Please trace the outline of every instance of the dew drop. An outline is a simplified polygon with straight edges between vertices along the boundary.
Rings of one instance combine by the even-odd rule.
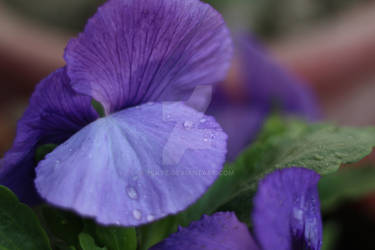
[[[300,209],[294,209],[293,211],[293,215],[295,219],[300,220],[304,219],[303,218],[303,211]]]
[[[138,194],[136,190],[132,187],[127,187],[126,190],[129,197],[134,200],[137,199],[138,199]]]
[[[56,160],[55,162],[55,166],[56,168],[60,166],[60,160]]]
[[[142,218],[142,214],[141,211],[140,211],[136,209],[134,209],[133,212],[133,216],[136,220],[140,220]]]
[[[207,120],[205,118],[201,118],[203,119],[200,119],[200,123],[205,123]]]
[[[191,121],[185,121],[183,124],[184,128],[187,129],[191,129],[194,125],[195,124]]]
[[[147,216],[147,221],[150,222],[154,220],[156,218],[154,216],[150,214],[150,215]]]
[[[209,142],[211,137],[211,134],[210,133],[206,133],[205,135],[204,133],[204,137],[203,141],[205,142]]]

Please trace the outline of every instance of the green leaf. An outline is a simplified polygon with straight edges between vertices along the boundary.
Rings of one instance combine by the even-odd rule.
[[[99,116],[100,117],[105,117],[105,110],[102,104],[94,99],[92,99],[91,104]]]
[[[345,127],[341,128],[328,124],[308,124],[297,120],[285,121],[277,117],[271,117],[265,125],[257,141],[242,153],[234,163],[228,164],[225,168],[229,174],[222,174],[214,184],[200,200],[185,212],[188,218],[185,222],[190,219],[198,220],[202,213],[211,213],[216,211],[220,207],[225,205],[234,209],[240,217],[247,220],[250,216],[252,195],[254,194],[259,180],[269,173],[277,169],[295,166],[300,166],[312,169],[323,175],[334,172],[339,168],[341,164],[354,162],[358,161],[370,153],[375,145],[375,134],[373,129],[367,128],[360,129]],[[249,220],[243,221],[249,224]]]
[[[184,215],[180,213],[180,215],[169,216],[165,218],[155,222],[151,224],[145,225],[137,229],[140,245],[140,250],[147,250],[152,246],[158,243],[173,233],[176,232],[179,225],[183,225]]]
[[[141,249],[146,249],[176,231],[178,225],[187,226],[191,221],[198,220],[204,214],[211,214],[219,210],[233,209],[245,223],[249,223],[249,216],[251,212],[252,197],[255,192],[259,180],[269,173],[277,169],[295,166],[300,166],[312,169],[323,175],[335,172],[341,164],[357,162],[370,153],[375,145],[375,130],[371,128],[356,128],[344,127],[340,128],[329,124],[310,124],[297,120],[283,120],[276,116],[272,116],[266,123],[256,142],[243,152],[235,162],[225,166],[224,171],[201,199],[185,211],[175,216],[171,216],[153,224],[147,225],[140,230],[142,241]]]
[[[69,246],[79,246],[78,236],[82,232],[83,228],[83,223],[81,218],[75,214],[71,212],[52,207],[47,205],[42,205],[38,210],[43,222],[44,226],[51,237],[52,243],[60,247],[64,244],[64,245]]]
[[[375,134],[373,129],[369,128],[356,128],[344,127],[340,128],[329,124],[307,124],[300,121],[293,121],[283,122],[279,119],[273,117],[268,122],[258,140],[251,146],[233,163],[229,165],[235,173],[231,176],[221,176],[211,189],[199,202],[202,207],[217,207],[214,195],[221,194],[220,202],[222,206],[231,200],[233,208],[241,197],[247,197],[248,203],[241,202],[248,210],[248,215],[250,212],[251,204],[249,194],[254,193],[256,189],[258,181],[267,174],[277,169],[295,166],[300,166],[314,170],[323,175],[334,172],[343,164],[356,162],[360,160],[370,153],[375,145]],[[237,205],[237,211],[243,209]]]
[[[340,228],[335,222],[327,221],[329,222],[325,223],[323,230],[323,241],[322,250],[330,250],[335,249],[335,246],[338,240],[340,232]]]
[[[6,187],[0,186],[0,249],[8,250],[46,250],[51,249],[47,235],[43,230],[37,218],[32,209],[19,202],[16,196],[8,189]]]
[[[90,235],[85,233],[81,233],[79,236],[79,238],[80,246],[81,246],[83,250],[106,250],[106,248],[102,248],[97,246],[94,240]]]
[[[136,232],[134,228],[112,227],[105,227],[97,225],[96,230],[96,234],[98,238],[98,242],[102,245],[106,246],[108,250],[137,250],[137,241]]]
[[[297,121],[291,121],[280,124],[272,118],[266,126],[259,140],[245,151],[232,166],[234,169],[241,168],[246,168],[249,173],[263,176],[266,172],[270,172],[277,169],[294,166],[303,166],[307,168],[312,169],[323,175],[335,172],[343,164],[357,162],[369,154],[375,144],[375,130],[372,128],[362,128],[338,127],[328,124],[308,124]]]
[[[319,190],[321,205],[323,212],[328,212],[335,208],[343,202],[349,199],[353,200],[354,199],[362,197],[365,195],[375,191],[375,166],[362,166],[360,167],[347,167],[343,168],[339,171],[333,174],[322,177],[319,183]]]
[[[97,224],[94,220],[90,219],[84,219],[84,227],[83,232],[91,236],[99,246],[105,246],[109,250],[137,250],[137,237],[136,232],[134,228],[130,228],[111,226],[104,226]]]
[[[254,189],[253,191],[249,192],[245,192],[231,200],[231,201],[222,206],[217,209],[219,211],[235,211],[237,218],[242,222],[246,224],[250,227],[252,226],[251,221],[251,212],[253,209],[253,197],[255,196],[256,190]]]
[[[218,210],[234,210],[244,222],[249,223],[249,216],[251,211],[252,197],[256,190],[258,181],[267,174],[277,169],[294,166],[301,166],[312,169],[321,174],[327,174],[336,171],[341,164],[354,162],[358,161],[370,153],[375,143],[375,134],[373,129],[360,129],[345,127],[339,128],[329,124],[307,124],[301,121],[295,120],[287,122],[277,117],[271,117],[265,126],[257,141],[242,153],[240,157],[232,164],[227,164],[223,172],[207,193],[192,206],[182,213],[167,218],[150,225],[145,226],[139,231],[142,238],[142,249],[146,249],[176,231],[178,225],[187,226],[192,220],[198,220],[204,214],[211,214]]]

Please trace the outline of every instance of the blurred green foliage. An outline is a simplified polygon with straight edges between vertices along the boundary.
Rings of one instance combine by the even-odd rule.
[[[326,20],[333,17],[341,11],[352,7],[361,2],[374,1],[372,0],[267,0],[202,0],[210,4],[221,12],[230,26],[236,30],[251,30],[263,38],[273,38],[296,29],[302,28],[312,23]],[[105,2],[105,0],[35,0],[31,1],[19,0],[2,0],[25,16],[39,21],[44,24],[74,31],[81,31],[88,18],[94,14],[98,6]]]
[[[339,171],[333,174],[322,177],[319,183],[319,189],[322,211],[327,212],[332,211],[347,201],[356,200],[372,193],[375,191],[375,166],[371,165],[366,166],[356,167],[349,167],[343,168]]]
[[[22,15],[40,22],[45,25],[52,26],[74,31],[80,31],[86,23],[87,19],[95,13],[98,6],[106,1],[104,0],[34,0],[30,1],[20,0],[0,0],[7,4]]]
[[[237,30],[252,30],[257,34],[264,38],[271,38],[279,36],[292,30],[300,28],[310,24],[331,18],[345,9],[352,7],[361,2],[374,1],[372,0],[266,0],[203,0],[213,6],[221,12],[230,26]],[[98,6],[105,2],[105,0],[35,0],[31,1],[19,0],[2,0],[10,6],[24,15],[39,21],[44,24],[74,31],[80,31],[83,27],[89,17],[92,16]]]
[[[205,0],[223,13],[227,22],[236,28],[241,30],[249,28],[261,37],[266,38],[273,38],[297,29],[303,28],[314,23],[324,21],[334,17],[342,11],[351,8],[360,3],[374,1],[372,0],[282,0],[284,1],[276,0]]]
[[[325,223],[323,230],[323,241],[322,250],[331,250],[336,249],[336,243],[338,239],[340,231],[340,229],[338,225],[333,222],[327,222],[329,223]]]

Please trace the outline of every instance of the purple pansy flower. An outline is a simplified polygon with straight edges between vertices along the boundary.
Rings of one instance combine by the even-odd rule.
[[[233,100],[222,86],[215,91],[212,102],[207,113],[214,116],[228,135],[228,151],[227,158],[231,161],[235,159],[241,151],[253,141],[261,128],[264,121],[270,113],[275,108],[283,114],[300,116],[309,121],[316,121],[320,116],[320,111],[315,97],[310,89],[296,77],[274,61],[274,60],[260,44],[257,40],[253,38],[241,37],[236,40],[236,55],[237,61],[236,68],[236,76],[242,96],[241,100]]]
[[[126,226],[140,225],[183,210],[199,198],[215,180],[220,172],[225,159],[226,149],[226,135],[214,119],[199,112],[200,95],[195,93],[197,89],[208,87],[223,79],[230,64],[232,49],[229,33],[220,14],[208,5],[196,0],[108,0],[88,22],[83,33],[70,41],[65,51],[64,57],[67,65],[53,73],[40,83],[31,98],[30,105],[18,125],[17,136],[13,146],[1,161],[0,183],[9,187],[25,202],[34,203],[39,199],[36,189],[42,198],[57,206],[74,210],[84,216],[94,217],[101,224],[114,224]],[[35,167],[34,157],[37,146],[50,143],[61,144]],[[90,103],[93,99],[101,103],[106,113],[100,118]]]
[[[174,249],[187,250],[203,249],[240,250],[320,250],[322,242],[322,225],[318,192],[317,186],[320,176],[313,171],[303,168],[296,168],[294,167],[276,171],[268,175],[260,182],[257,193],[254,199],[254,209],[252,214],[255,240],[250,234],[245,224],[239,222],[234,213],[228,212],[220,212],[210,216],[204,216],[200,221],[194,222],[187,228],[182,228],[176,233],[172,235],[167,239],[152,248],[152,250],[170,250]]]
[[[241,52],[237,55],[243,63],[239,64],[245,80],[244,89],[247,94],[248,99],[256,106],[263,106],[269,110],[276,107],[282,112],[297,115],[303,117],[308,120],[313,121],[320,117],[320,111],[315,97],[311,89],[297,77],[277,63],[260,44],[255,38],[250,37],[237,40],[237,46]]]

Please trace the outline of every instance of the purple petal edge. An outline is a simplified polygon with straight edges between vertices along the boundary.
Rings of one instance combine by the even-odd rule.
[[[254,229],[256,238],[263,250],[272,250],[276,249],[283,250],[297,249],[320,250],[322,242],[322,224],[318,191],[317,186],[320,176],[314,171],[304,168],[299,168],[293,167],[275,171],[268,175],[260,182],[257,193],[254,199],[254,210],[252,216],[254,224]]]
[[[91,98],[77,94],[71,89],[65,68],[61,68],[51,74],[39,83],[30,100],[30,103],[22,118],[19,121],[17,127],[17,134],[13,146],[4,156],[0,163],[0,184],[6,186],[16,193],[20,200],[29,204],[35,204],[40,202],[40,198],[35,189],[33,181],[35,177],[35,173],[34,169],[36,165],[34,160],[36,147],[45,144],[52,143],[56,144],[61,143],[67,139],[77,131],[98,117],[95,111],[91,106]]]
[[[177,249],[182,250],[197,250],[201,249],[214,250],[259,250],[249,232],[247,226],[239,221],[234,213],[226,212],[220,212],[210,216],[205,215],[200,221],[192,222],[188,228],[180,228],[178,232],[173,234],[167,239],[155,246],[150,249],[152,250],[173,250]]]
[[[72,80],[72,87],[78,92],[92,97],[103,104],[108,114],[130,106],[152,101],[183,101],[188,99],[197,86],[211,85],[224,79],[229,68],[232,55],[232,46],[229,32],[220,14],[207,4],[197,0],[110,0],[99,8],[97,13],[89,20],[83,33],[77,38],[70,41],[65,51],[65,57],[69,76]]]

